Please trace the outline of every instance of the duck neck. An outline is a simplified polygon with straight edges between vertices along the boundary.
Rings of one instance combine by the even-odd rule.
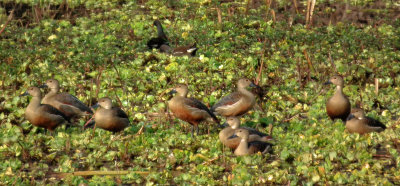
[[[248,139],[246,138],[242,138],[239,145],[236,150],[235,149],[236,154],[240,155],[244,155],[248,154]]]
[[[158,37],[161,38],[166,39],[166,36],[164,32],[161,24],[157,24],[156,27],[157,27]]]
[[[365,114],[362,114],[358,116],[357,119],[362,120],[362,119],[366,119],[366,118]]]
[[[230,127],[233,129],[238,129],[239,128],[239,124],[237,123],[234,124]]]
[[[253,93],[246,89],[246,87],[240,87],[238,88],[238,92],[239,92],[249,97],[253,97]]]
[[[107,119],[106,113],[110,113],[108,112],[107,111],[107,110],[102,107],[99,107],[96,111],[94,115],[95,122],[104,121],[106,119]]]
[[[338,94],[342,95],[344,93],[342,91],[343,87],[338,85],[337,87],[336,85],[336,93],[334,94]]]
[[[179,92],[176,96],[182,97],[185,98],[187,97],[187,91],[183,91],[185,92]]]
[[[53,95],[58,93],[59,92],[59,88],[57,87],[55,88],[51,88],[48,94],[49,94]]]
[[[27,108],[29,110],[34,110],[38,107],[40,106],[41,98],[41,96],[33,96]]]
[[[168,102],[170,107],[179,107],[180,103],[181,104],[185,97],[179,94],[177,94]]]

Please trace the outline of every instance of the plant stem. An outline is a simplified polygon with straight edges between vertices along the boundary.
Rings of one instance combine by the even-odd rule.
[[[86,176],[103,175],[126,175],[124,174],[134,173],[139,174],[145,176],[149,174],[151,172],[145,171],[75,171],[77,172],[67,173],[55,173],[54,175],[57,177],[62,178],[68,176]]]
[[[11,11],[6,22],[3,27],[0,31],[0,36],[1,34],[5,29],[11,20],[13,19],[14,9],[12,10]]]

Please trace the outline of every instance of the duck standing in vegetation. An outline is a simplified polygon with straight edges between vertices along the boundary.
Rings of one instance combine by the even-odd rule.
[[[203,121],[211,117],[219,125],[219,121],[217,118],[208,108],[208,107],[196,99],[192,98],[187,98],[188,88],[185,84],[178,84],[174,89],[170,91],[170,94],[176,94],[168,103],[169,108],[176,117],[182,120],[187,122],[192,125],[192,137],[194,134],[194,129],[195,127],[198,135],[199,133],[198,124]]]
[[[155,48],[158,49],[163,45],[165,45],[164,47],[168,46],[169,48],[169,44],[168,39],[166,35],[163,30],[163,28],[160,21],[159,20],[155,20],[153,24],[153,25],[157,27],[157,31],[158,35],[156,38],[151,38],[147,43],[148,48],[151,49]]]
[[[32,98],[30,102],[25,111],[25,118],[33,125],[47,129],[53,132],[55,128],[60,125],[64,123],[69,123],[69,119],[61,112],[52,106],[47,104],[41,104],[41,101],[42,97],[40,89],[37,87],[29,87],[27,91],[23,94],[20,96],[26,96],[31,94]]]
[[[386,129],[385,125],[379,121],[369,117],[365,116],[365,111],[359,108],[353,108],[351,112],[351,113],[347,119],[346,124],[346,129],[351,133],[356,133],[363,134],[373,132],[380,132]]]
[[[253,141],[249,142],[249,136],[250,134],[248,130],[242,129],[238,129],[234,132],[236,133],[230,138],[234,138],[238,137],[241,139],[240,142],[240,143],[234,152],[235,155],[240,156],[248,155],[260,152],[263,154],[267,152],[271,152],[272,150],[272,144],[266,142],[258,141]]]
[[[80,116],[85,115],[93,114],[93,111],[87,106],[74,96],[70,94],[65,92],[61,93],[59,93],[59,89],[60,89],[58,80],[52,79],[48,79],[44,85],[40,86],[42,88],[46,88],[47,86],[50,90],[45,96],[42,101],[43,104],[48,104],[56,108],[69,118],[72,119]]]
[[[244,78],[243,78],[238,81],[237,86],[237,91],[230,94],[224,97],[213,106],[212,105],[211,111],[214,112],[218,113],[218,114],[226,117],[233,116],[239,116],[244,114],[250,110],[254,106],[255,102],[255,96],[252,92],[247,90],[246,88],[250,86],[251,87],[258,87],[258,86],[248,79]]]
[[[219,136],[220,141],[226,146],[232,149],[236,149],[240,143],[241,139],[238,137],[232,137],[237,129],[241,129],[246,130],[249,132],[249,136],[248,140],[249,142],[254,141],[263,141],[265,142],[273,139],[268,135],[264,133],[260,132],[255,129],[247,127],[240,127],[240,122],[239,118],[235,117],[228,117],[226,122],[229,126],[220,131]]]
[[[329,117],[333,120],[338,118],[345,122],[347,117],[349,116],[351,109],[351,105],[349,100],[345,94],[343,92],[344,82],[343,77],[342,77],[338,75],[333,75],[325,84],[325,85],[332,84],[336,85],[336,91],[332,97],[328,99],[327,103],[326,104],[326,110]]]
[[[101,107],[96,110],[96,111],[94,115],[94,122],[88,123],[85,127],[85,129],[88,125],[90,127],[94,126],[94,124],[98,127],[108,131],[115,132],[113,133],[118,132],[123,130],[127,127],[129,126],[129,119],[127,114],[122,110],[118,107],[114,107],[112,104],[112,100],[107,97],[105,97],[98,100],[98,103],[92,106],[94,108]]]

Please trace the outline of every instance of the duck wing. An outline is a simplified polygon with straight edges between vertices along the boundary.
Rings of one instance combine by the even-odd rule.
[[[58,115],[64,118],[64,120],[65,120],[70,123],[70,119],[63,113],[54,107],[50,105],[46,104],[41,104],[40,109],[42,109],[42,111],[46,112],[46,113],[54,115]]]
[[[248,142],[248,144],[249,154],[253,154],[259,152],[261,152],[263,154],[268,152],[272,152],[272,147],[273,145],[269,143],[258,141],[251,141],[253,142]]]
[[[386,129],[386,126],[381,122],[377,120],[370,117],[366,117],[366,122],[367,120],[366,124],[371,127],[377,128]]]
[[[222,99],[212,106],[211,111],[214,112],[218,107],[231,106],[239,102],[242,97],[242,95],[238,92],[234,92],[230,94],[222,98]]]
[[[261,137],[268,136],[270,135],[261,132],[253,128],[247,127],[243,127],[245,126],[241,127],[239,127],[248,131],[249,131],[250,136],[252,134],[254,134],[259,136]]]
[[[122,118],[127,118],[127,119],[129,118],[127,114],[121,109],[118,107],[113,107],[112,110],[114,115],[119,117]]]
[[[64,104],[72,106],[77,108],[83,112],[87,112],[88,113],[93,114],[93,111],[87,106],[83,103],[76,97],[68,93],[64,92],[62,93],[60,93],[55,96],[55,99],[60,102]]]
[[[188,98],[184,100],[185,104],[191,107],[201,110],[206,111],[213,119],[213,120],[219,124],[219,120],[218,119],[215,115],[215,114],[210,111],[208,107],[198,100],[194,98]]]

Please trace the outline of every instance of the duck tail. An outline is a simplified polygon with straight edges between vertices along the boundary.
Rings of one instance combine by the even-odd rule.
[[[188,54],[189,52],[191,56],[195,56],[196,55],[196,51],[199,49],[195,46],[198,44],[195,43],[187,50]]]

